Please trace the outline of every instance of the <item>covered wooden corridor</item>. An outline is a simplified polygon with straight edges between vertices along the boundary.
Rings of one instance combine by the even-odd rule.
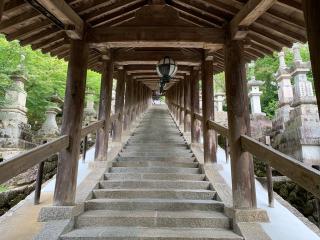
[[[319,15],[320,9],[320,1],[307,0],[152,0],[0,0],[0,31],[10,40],[18,39],[22,45],[30,44],[32,48],[68,61],[68,70],[61,136],[56,140],[41,146],[0,165],[0,182],[3,182],[40,163],[53,154],[59,152],[59,160],[54,198],[54,207],[74,206],[77,190],[77,170],[81,138],[93,132],[97,132],[95,151],[95,160],[103,162],[108,159],[109,134],[110,126],[114,125],[112,141],[122,146],[123,142],[123,131],[130,129],[131,123],[138,119],[150,108],[153,91],[159,91],[159,77],[156,71],[156,63],[167,55],[176,61],[178,70],[164,89],[167,106],[186,134],[191,133],[191,146],[198,146],[203,141],[204,165],[216,164],[217,133],[228,139],[230,150],[232,181],[232,209],[229,215],[237,223],[245,214],[250,221],[257,222],[264,213],[257,208],[252,155],[256,156],[316,196],[320,198],[320,174],[315,170],[251,138],[245,63],[290,46],[295,42],[308,42],[310,48],[314,80],[318,104],[320,107],[320,46],[318,42],[320,35]],[[82,129],[82,124],[87,68],[101,73],[101,86],[98,121]],[[228,128],[221,126],[213,121],[214,117],[213,104],[214,74],[225,72],[225,78],[228,113]],[[112,82],[117,78],[115,114],[111,116]],[[202,110],[200,111],[199,92],[201,83],[202,94]],[[37,189],[39,195],[41,188],[41,183]]]

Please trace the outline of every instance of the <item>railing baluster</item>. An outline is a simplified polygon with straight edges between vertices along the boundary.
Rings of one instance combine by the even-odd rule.
[[[269,207],[274,207],[274,199],[273,186],[273,182],[272,177],[273,179],[272,173],[272,169],[269,163],[267,163],[266,166],[266,173],[267,181],[268,197],[268,201]],[[265,141],[266,145],[271,146],[271,143],[270,136],[266,136],[265,139]]]
[[[88,137],[87,134],[84,138],[83,143],[83,159],[82,157],[84,163],[86,158],[87,148]]]
[[[225,153],[226,163],[229,163],[229,146],[228,139],[229,138],[225,137]]]
[[[38,166],[37,176],[36,181],[35,193],[34,198],[34,205],[38,205],[40,201],[41,191],[42,184],[43,178],[43,172],[44,166],[44,162],[41,162]]]

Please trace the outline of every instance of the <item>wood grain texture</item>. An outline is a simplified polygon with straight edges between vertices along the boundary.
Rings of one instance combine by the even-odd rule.
[[[228,110],[229,142],[230,146],[231,166],[232,179],[233,199],[234,208],[239,209],[249,209],[256,208],[256,200],[253,163],[252,156],[247,152],[242,150],[241,142],[240,139],[241,135],[250,135],[250,129],[249,106],[247,88],[246,75],[243,55],[244,51],[242,42],[230,40],[226,45],[225,50],[225,67],[226,94]]]
[[[81,40],[71,40],[70,59],[68,66],[67,80],[64,105],[63,113],[64,113],[62,122],[61,133],[70,137],[70,144],[68,149],[61,151],[58,163],[57,172],[56,183],[54,195],[54,205],[61,206],[74,205],[77,181],[78,163],[80,151],[81,129],[83,115],[87,68],[88,54],[88,44]]]

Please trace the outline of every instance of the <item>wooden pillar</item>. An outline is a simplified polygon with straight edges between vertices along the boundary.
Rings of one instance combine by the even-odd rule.
[[[215,131],[209,129],[207,124],[208,120],[214,120],[214,110],[213,87],[213,58],[205,58],[202,65],[202,107],[203,123],[202,121],[203,137],[204,159],[205,163],[216,162],[216,142]]]
[[[123,114],[124,104],[125,84],[125,72],[123,68],[124,67],[119,67],[118,71],[118,75],[116,91],[115,108],[115,113],[119,115],[116,116],[118,117],[116,122],[115,120],[114,134],[113,139],[116,142],[121,142],[123,123]]]
[[[5,0],[0,0],[0,23],[1,21],[4,9],[5,4]]]
[[[179,91],[178,84],[175,84],[174,95],[174,103],[176,104],[175,107],[175,118],[178,123],[179,121],[180,113],[180,109],[176,106],[179,105]]]
[[[254,170],[252,157],[248,152],[244,152],[241,147],[240,136],[243,135],[250,135],[250,129],[249,106],[247,88],[245,64],[243,56],[244,52],[244,48],[241,41],[228,40],[225,46],[225,69],[226,91],[228,114],[229,138],[231,165],[232,182],[233,200],[234,208],[239,209],[247,209],[256,208],[256,201],[254,177]]]
[[[184,80],[180,81],[179,86],[179,98],[180,96],[179,102],[179,106],[182,107],[178,110],[180,110],[179,117],[179,126],[182,126],[184,123],[184,109],[183,111],[184,103],[184,86],[183,81]]]
[[[61,130],[61,135],[68,135],[70,138],[69,147],[66,149],[60,152],[58,164],[53,204],[57,206],[69,206],[74,204],[76,190],[77,180],[78,164],[80,149],[81,132],[85,93],[88,56],[88,45],[85,41],[77,40],[71,40],[70,58],[68,66],[67,82],[66,86],[64,107],[63,110],[63,118]]]
[[[199,68],[198,70],[197,68],[193,70],[191,74],[190,85],[191,96],[190,100],[191,110],[191,142],[194,143],[199,143],[200,141],[200,133],[199,124],[197,119],[195,119],[194,113],[199,113]]]
[[[191,93],[190,84],[191,74],[187,74],[185,79],[184,86],[184,104],[185,108],[184,117],[184,132],[190,132],[191,130]],[[188,110],[190,111],[187,111]]]
[[[125,88],[125,101],[124,114],[123,129],[126,130],[128,129],[129,122],[129,118],[130,102],[130,91],[131,93],[130,85],[132,78],[131,80],[130,76],[126,75]]]
[[[320,9],[320,1],[308,0],[302,0],[302,3],[307,32],[308,42],[310,51],[310,55],[312,67],[314,83],[315,91],[317,99],[318,111],[320,116],[320,43],[319,45],[320,33],[319,17]]]
[[[136,105],[137,107],[136,102],[137,97],[136,90],[136,86],[137,82],[136,81],[132,79],[133,83],[132,81],[132,103],[131,108],[132,108],[131,112],[132,110],[131,115],[132,121],[135,121],[136,117]]]
[[[103,60],[103,70],[101,78],[100,101],[98,119],[100,120],[104,120],[104,127],[98,130],[97,132],[95,152],[95,160],[106,160],[107,158],[108,147],[109,137],[110,119],[111,109],[112,95],[113,77],[114,65],[111,58],[110,60]]]

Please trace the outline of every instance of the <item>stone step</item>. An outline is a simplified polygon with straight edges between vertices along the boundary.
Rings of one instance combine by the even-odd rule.
[[[129,146],[125,146],[122,151],[137,151],[141,152],[148,151],[157,151],[161,152],[166,151],[186,151],[191,152],[191,151],[187,146],[175,147],[167,147],[151,146],[141,146],[127,145]]]
[[[121,152],[120,151],[119,156],[128,157],[135,157],[133,156],[142,157],[140,156],[145,157],[176,157],[174,156],[183,157],[193,157],[194,155],[193,153],[189,152],[183,152],[179,153],[171,152],[161,152],[157,153],[149,152],[151,153],[145,152]]]
[[[148,240],[152,239],[163,240],[181,240],[185,239],[200,240],[242,240],[243,238],[237,235],[229,230],[218,228],[219,229],[211,228],[162,228],[140,227],[135,227],[121,226],[117,227],[113,226],[111,227],[90,227],[77,229],[70,232],[61,236],[61,240],[91,240],[95,239],[102,240]]]
[[[177,162],[159,161],[140,161],[142,160],[136,161],[123,161],[119,160],[112,163],[113,168],[114,167],[163,167],[168,166],[168,164],[173,167],[186,167],[190,168],[194,167],[194,168],[198,167],[199,163],[195,162]]]
[[[141,198],[176,199],[211,200],[215,199],[217,193],[214,191],[203,189],[199,190],[199,189],[170,189],[166,188],[162,189],[158,188],[159,189],[146,189],[138,188],[136,189],[97,189],[93,190],[93,194],[95,198],[114,198],[118,199],[125,198]]]
[[[118,155],[117,160],[122,161],[157,161],[180,162],[195,162],[195,157],[176,157],[178,156],[172,157],[148,157],[142,156],[144,157],[139,156],[133,157],[127,157],[119,156]]]
[[[99,183],[100,188],[110,188],[114,189],[131,188],[152,188],[159,189],[157,188],[164,189],[210,189],[210,182],[208,181],[196,181],[178,180],[174,181],[174,180],[123,180],[104,180]]]
[[[105,176],[105,180],[190,180],[201,181],[205,179],[205,175],[203,174],[187,174],[167,173],[106,173]]]
[[[192,200],[182,199],[184,200],[176,199],[146,199],[142,198],[140,199],[92,199],[85,202],[85,209],[88,210],[129,210],[127,211],[136,210],[171,211],[187,211],[191,210],[210,211],[223,211],[224,204],[218,201],[214,200]]]
[[[180,173],[193,174],[200,173],[200,169],[196,168],[189,168],[173,167],[167,166],[169,167],[112,167],[110,170],[110,172],[115,173]]]
[[[163,142],[165,143],[151,142],[153,143],[149,142],[144,142],[146,143],[134,143],[134,145],[130,145],[128,142],[126,146],[136,146],[134,147],[141,146],[153,148],[162,147],[175,147],[188,146],[187,143],[179,143],[175,144],[169,143]]]
[[[86,227],[121,226],[157,227],[173,227],[206,228],[221,228],[230,229],[230,220],[223,214],[219,212],[197,211],[165,212],[167,211],[123,211],[101,210],[94,210],[92,211],[88,211],[80,215],[76,221],[76,228]]]

